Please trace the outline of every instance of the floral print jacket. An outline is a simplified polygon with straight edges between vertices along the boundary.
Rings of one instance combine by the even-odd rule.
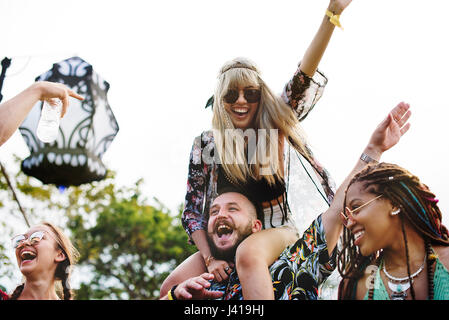
[[[293,245],[285,249],[280,256],[270,267],[270,272],[272,276],[275,300],[318,300],[318,288],[331,274],[334,270],[336,265],[336,250],[334,250],[332,256],[329,256],[321,214],[312,223],[299,240]],[[242,300],[243,298],[241,287],[235,267],[229,276],[229,280],[225,283],[211,282],[211,286],[208,290],[223,292],[223,296],[218,300]]]
[[[184,208],[182,215],[182,224],[188,235],[192,244],[191,234],[198,230],[206,230],[209,209],[217,194],[218,166],[213,160],[214,140],[212,131],[205,131],[199,136],[195,138],[190,155],[188,172],[187,189]],[[299,66],[293,77],[285,86],[281,96],[285,102],[292,107],[300,121],[304,119],[313,108],[322,95],[324,88],[327,83],[327,78],[318,70],[312,78],[301,71]],[[311,161],[310,165],[314,168],[317,175],[326,194],[326,202],[331,203],[335,191],[335,187],[327,171],[317,162],[309,148],[307,147]],[[284,143],[288,150],[284,150],[284,168],[289,168],[288,159],[285,152],[290,152],[290,144]],[[288,169],[285,170],[286,181],[288,181]]]

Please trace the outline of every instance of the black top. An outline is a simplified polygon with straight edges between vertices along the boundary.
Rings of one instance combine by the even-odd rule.
[[[225,191],[235,190],[246,195],[249,195],[251,199],[260,203],[271,201],[278,198],[285,193],[286,189],[284,180],[279,178],[275,175],[275,185],[270,185],[269,183],[263,176],[261,180],[256,180],[250,177],[247,182],[243,185],[232,182],[233,180],[228,177],[221,165],[219,165],[218,179],[217,184],[217,191],[219,195]]]

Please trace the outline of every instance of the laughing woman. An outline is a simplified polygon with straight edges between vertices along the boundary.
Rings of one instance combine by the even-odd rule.
[[[25,279],[23,283],[16,288],[9,298],[11,300],[60,300],[60,296],[65,300],[71,300],[73,296],[69,286],[70,269],[74,264],[78,256],[78,252],[72,245],[70,241],[59,228],[49,223],[45,222],[30,229],[24,234],[16,236],[12,239],[12,244],[15,251],[18,266]],[[62,293],[58,296],[55,285],[61,280],[62,289]]]
[[[381,163],[369,167],[357,174],[349,184],[344,202],[345,213],[344,218],[346,228],[342,240],[343,247],[338,260],[339,271],[343,278],[339,288],[339,299],[400,300],[408,299],[427,300],[449,300],[449,232],[442,223],[442,216],[434,194],[415,176],[397,165],[385,163]]]
[[[206,230],[209,207],[221,189],[230,185],[244,189],[262,204],[265,213],[264,230],[247,238],[239,248],[235,261],[242,288],[244,299],[274,299],[274,293],[268,268],[287,246],[297,240],[298,234],[287,200],[287,183],[289,175],[288,157],[284,157],[284,149],[294,150],[308,163],[310,176],[314,176],[317,184],[314,194],[321,188],[323,197],[329,205],[334,195],[333,185],[325,169],[320,166],[310,151],[299,128],[299,122],[305,118],[320,98],[327,80],[317,69],[318,65],[330,39],[340,15],[352,0],[331,0],[318,32],[312,41],[292,79],[287,83],[281,96],[276,95],[261,78],[259,69],[249,59],[239,58],[224,64],[220,71],[212,105],[213,110],[212,131],[203,132],[194,142],[190,158],[186,199],[182,219],[183,225],[192,242],[196,245],[199,251],[184,262],[165,280],[161,288],[161,296],[165,296],[168,290],[182,281],[206,272],[212,273],[219,282],[226,280],[235,262],[215,259],[212,255],[207,240]],[[264,159],[265,150],[269,150],[268,159]],[[234,140],[237,146],[234,152]]]

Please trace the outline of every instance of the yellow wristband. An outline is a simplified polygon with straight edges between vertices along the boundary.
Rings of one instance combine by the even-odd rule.
[[[327,10],[326,11],[326,16],[330,17],[329,18],[329,21],[336,26],[341,28],[342,29],[344,28],[341,25],[339,20],[340,16],[341,15],[334,15],[331,11]]]
[[[178,300],[175,295],[174,292],[178,285],[176,285],[172,287],[169,291],[167,295],[169,301],[170,300]]]

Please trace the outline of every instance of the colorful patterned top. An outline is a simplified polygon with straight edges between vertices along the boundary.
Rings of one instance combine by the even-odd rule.
[[[299,240],[293,245],[286,248],[275,262],[270,267],[270,271],[273,281],[274,292],[276,300],[318,300],[318,288],[331,274],[334,270],[336,265],[336,249],[330,258],[329,256],[326,239],[321,215],[312,222],[312,223]],[[226,283],[218,283],[213,281],[209,290],[217,291],[221,291],[225,294],[217,300],[242,300],[243,298],[241,287],[236,270],[234,267]]]
[[[213,201],[217,196],[217,186],[219,166],[214,160],[213,150],[215,150],[215,145],[212,131],[205,131],[199,136],[195,138],[192,149],[190,153],[187,186],[187,190],[185,200],[184,210],[182,214],[182,222],[183,226],[191,240],[191,234],[198,230],[203,230],[207,229],[208,212]],[[311,79],[298,68],[293,77],[286,85],[282,94],[284,101],[292,107],[300,121],[304,119],[313,108],[316,103],[320,98],[328,79],[321,73],[318,70]],[[311,160],[310,165],[314,172],[311,174],[304,168],[308,177],[314,176],[317,177],[325,193],[323,196],[328,204],[331,202],[335,191],[335,185],[325,168],[319,164],[314,157],[309,147],[305,146]],[[292,149],[289,143],[285,143],[284,154],[285,181],[287,191],[288,189],[290,153],[297,151]]]

